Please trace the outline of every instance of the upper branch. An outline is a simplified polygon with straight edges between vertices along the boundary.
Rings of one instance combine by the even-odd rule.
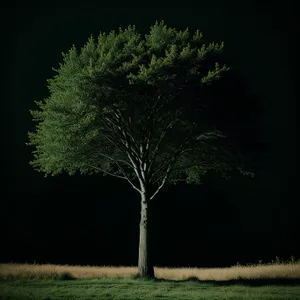
[[[152,169],[153,164],[155,160],[159,149],[161,144],[166,136],[171,130],[176,123],[180,121],[180,119],[181,118],[177,117],[169,123],[161,133],[158,141],[155,146],[154,150],[152,152],[152,156],[150,160],[149,168],[148,169],[148,173],[150,173]]]

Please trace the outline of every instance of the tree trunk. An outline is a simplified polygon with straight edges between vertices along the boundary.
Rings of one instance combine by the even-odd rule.
[[[140,228],[139,247],[138,270],[138,276],[144,278],[148,277],[149,278],[153,278],[154,276],[154,269],[151,258],[149,238],[148,219],[149,211],[148,213],[148,208],[149,200],[146,193],[147,192],[143,192],[141,196],[141,213]]]

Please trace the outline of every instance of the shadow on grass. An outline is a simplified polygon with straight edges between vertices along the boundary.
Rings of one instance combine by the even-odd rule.
[[[257,287],[258,286],[279,285],[286,285],[284,286],[293,285],[300,285],[300,278],[298,279],[294,279],[280,278],[272,279],[268,278],[264,279],[245,279],[225,280],[221,281],[211,280],[201,280],[195,277],[191,277],[186,280],[178,280],[158,279],[154,279],[155,281],[166,282],[196,282],[221,286],[240,285]]]

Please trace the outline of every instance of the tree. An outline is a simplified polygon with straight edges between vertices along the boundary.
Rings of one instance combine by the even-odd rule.
[[[78,171],[83,174],[97,174],[110,175],[127,181],[141,195],[141,211],[138,270],[141,277],[154,276],[153,260],[149,252],[148,211],[152,201],[166,184],[181,181],[198,184],[206,173],[211,170],[217,171],[223,176],[228,176],[234,168],[245,174],[251,174],[244,170],[240,157],[227,140],[225,136],[213,123],[208,110],[209,106],[205,96],[205,88],[221,77],[229,68],[225,65],[220,66],[218,59],[224,45],[216,43],[205,44],[199,31],[191,35],[188,29],[179,31],[156,21],[155,25],[151,26],[149,34],[143,36],[137,32],[135,26],[130,26],[124,30],[120,28],[118,32],[100,33],[97,39],[91,36],[86,44],[79,50],[74,46],[63,56],[63,60],[52,79],[48,80],[50,96],[44,100],[37,103],[39,109],[30,112],[37,123],[36,132],[28,132],[29,144],[35,147],[32,164],[35,169],[48,175],[56,175],[64,171],[72,175]]]

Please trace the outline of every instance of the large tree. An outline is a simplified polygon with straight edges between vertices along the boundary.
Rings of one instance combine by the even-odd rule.
[[[188,29],[181,31],[168,27],[162,22],[156,22],[150,29],[149,34],[141,35],[133,25],[124,30],[120,28],[118,32],[100,33],[97,38],[91,37],[80,50],[74,46],[63,56],[63,60],[52,79],[48,80],[50,96],[37,104],[40,109],[30,112],[37,123],[35,132],[29,132],[29,144],[35,147],[32,166],[46,175],[55,175],[65,171],[72,175],[78,171],[84,174],[96,174],[110,175],[127,181],[141,195],[141,212],[139,246],[138,272],[141,277],[154,276],[153,261],[149,252],[148,209],[153,199],[166,184],[181,181],[199,184],[202,176],[211,170],[217,171],[223,176],[227,176],[232,170],[237,169],[244,174],[249,174],[244,170],[237,152],[231,147],[223,133],[215,125],[208,110],[209,106],[205,92],[206,86],[219,79],[229,68],[217,62],[224,43],[205,43],[199,30],[191,35]]]

